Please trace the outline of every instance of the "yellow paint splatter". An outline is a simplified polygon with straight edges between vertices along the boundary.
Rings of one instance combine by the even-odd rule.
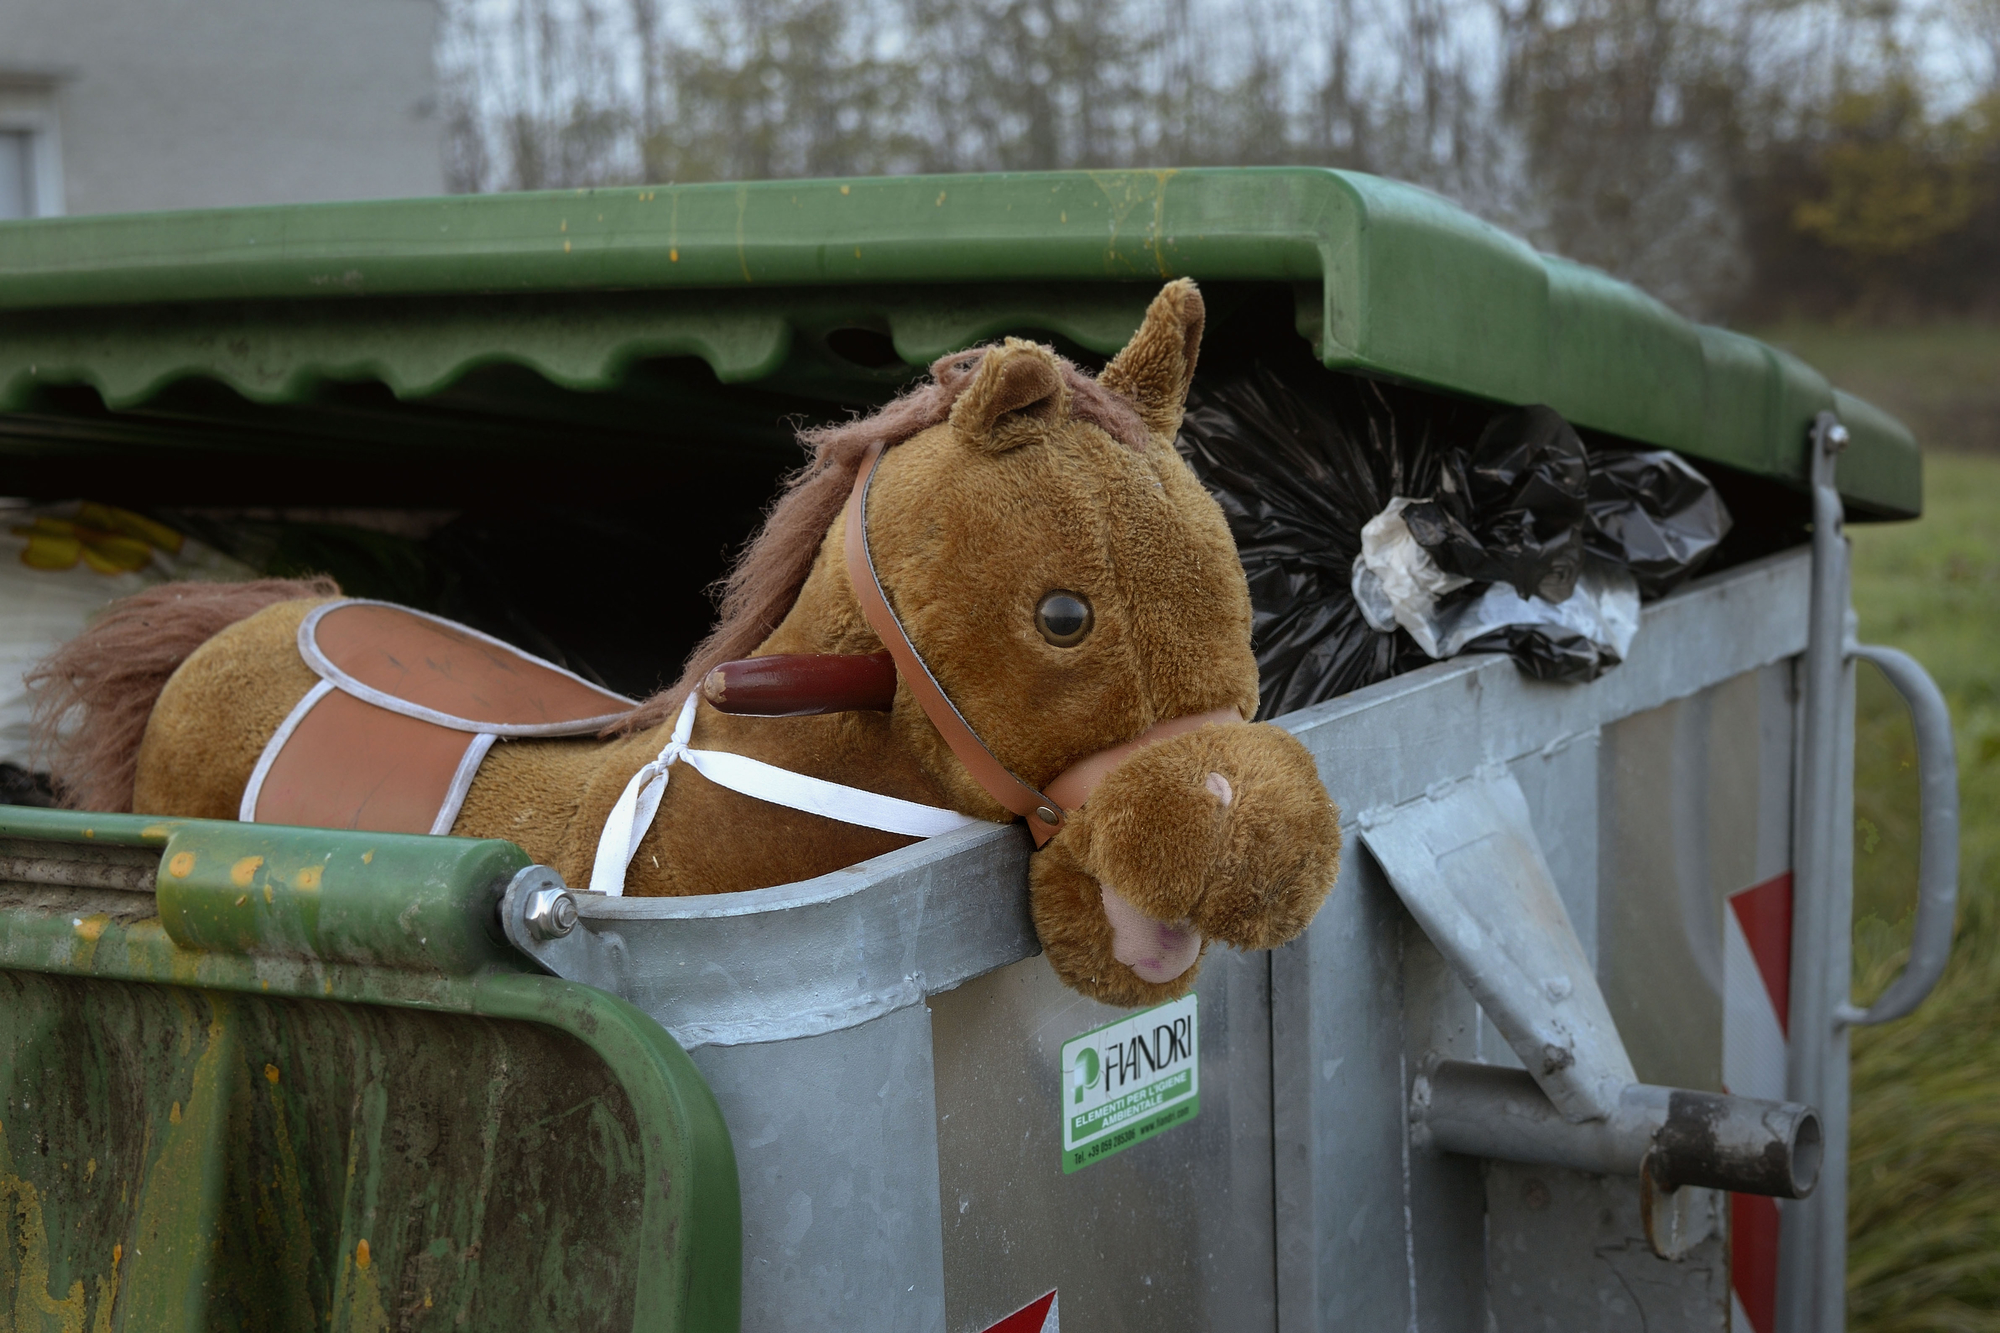
[[[240,859],[232,865],[230,872],[231,882],[238,887],[249,887],[257,871],[264,864],[264,858],[260,856],[249,856]]]
[[[361,858],[364,864],[371,864],[374,856],[374,852],[371,848],[369,851],[365,852]]]
[[[561,232],[566,233],[567,229],[567,223],[565,219],[560,223],[559,230]]]
[[[670,248],[669,254],[670,262],[678,262],[678,252],[677,248]]]
[[[858,259],[861,257],[861,250],[859,246],[855,246],[853,253],[855,258]]]
[[[942,206],[947,196],[947,192],[941,191],[935,202],[936,206]]]
[[[95,914],[77,920],[74,929],[77,936],[86,941],[94,943],[100,939],[109,922],[109,914]]]
[[[563,243],[563,250],[566,254],[571,252],[572,247],[570,241],[566,240]]]
[[[840,193],[847,196],[850,192],[850,186],[844,184],[840,186]]]
[[[170,1111],[170,1123],[177,1124],[182,1123],[182,1114],[180,1102],[176,1100],[172,1104]]]
[[[433,1303],[432,1296],[429,1290],[426,1290],[423,1301],[424,1308],[428,1309],[433,1307]]]
[[[273,887],[268,881],[264,887],[263,892],[265,903],[270,904],[274,902],[274,892]]]
[[[265,1076],[270,1083],[274,1085],[280,1082],[281,1075],[279,1070],[275,1065],[267,1063],[264,1068],[264,1072]]]
[[[83,1333],[86,1301],[83,1280],[73,1280],[66,1297],[58,1300],[49,1291],[49,1246],[39,1190],[28,1180],[9,1174],[0,1177],[0,1206],[16,1226],[12,1257],[17,1265],[10,1274],[15,1286],[10,1293],[13,1318],[5,1326],[9,1328],[55,1328],[67,1333]]]
[[[120,1282],[119,1265],[122,1258],[122,1245],[114,1244],[111,1270],[108,1281],[101,1277],[96,1279],[97,1291],[97,1315],[93,1325],[93,1333],[111,1333],[111,1319],[116,1308]]]
[[[97,1167],[97,1164],[94,1158],[89,1158],[86,1164],[86,1180],[94,1179],[94,1174]]]
[[[356,1253],[356,1263],[358,1268],[367,1269],[370,1263],[370,1250],[369,1243],[365,1238],[357,1242]]]
[[[183,851],[175,854],[170,860],[168,866],[169,873],[176,878],[184,878],[191,872],[194,867],[196,859],[194,853]]]
[[[95,833],[94,828],[85,828],[83,831],[83,836],[87,839],[94,839]]]
[[[317,891],[321,886],[323,866],[310,866],[300,870],[293,879],[295,887],[303,891]]]

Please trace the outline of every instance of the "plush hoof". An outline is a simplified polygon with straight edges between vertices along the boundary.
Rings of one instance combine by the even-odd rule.
[[[1134,1006],[1163,1002],[1185,993],[1195,980],[1203,951],[1215,939],[1244,950],[1276,947],[1303,931],[1327,895],[1337,872],[1340,840],[1336,810],[1302,744],[1275,726],[1260,724],[1203,728],[1144,749],[1114,770],[1031,863],[1031,910],[1047,956],[1067,985],[1107,1003]]]

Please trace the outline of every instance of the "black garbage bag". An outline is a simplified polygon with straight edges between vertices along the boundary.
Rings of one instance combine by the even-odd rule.
[[[1488,422],[1471,449],[1453,448],[1444,451],[1438,489],[1432,498],[1403,511],[1412,534],[1443,570],[1483,583],[1505,582],[1524,598],[1536,596],[1557,604],[1570,597],[1581,569],[1590,472],[1584,445],[1570,425],[1552,408],[1533,406],[1499,413]]]
[[[1177,447],[1224,511],[1247,576],[1253,607],[1253,642],[1261,679],[1260,719],[1280,715],[1429,663],[1429,659],[1404,632],[1372,629],[1353,600],[1351,583],[1362,527],[1396,495],[1429,495],[1438,488],[1440,443],[1476,435],[1487,414],[1481,409],[1370,381],[1322,376],[1311,393],[1293,388],[1267,367],[1255,363],[1240,373],[1198,378],[1190,397]]]
[[[1642,596],[1649,600],[1666,594],[1702,567],[1731,529],[1733,519],[1712,483],[1677,454],[1663,450],[1598,449],[1591,452],[1586,544],[1591,553],[1623,563],[1638,581]]]
[[[1589,683],[1623,660],[1614,649],[1579,633],[1566,633],[1540,625],[1510,625],[1467,642],[1460,652],[1506,652],[1524,674],[1539,680],[1567,683]]]
[[[1729,515],[1707,480],[1670,452],[1587,447],[1563,418],[1548,407],[1501,410],[1362,379],[1315,372],[1295,383],[1258,363],[1244,370],[1199,377],[1191,394],[1178,448],[1224,511],[1245,569],[1253,605],[1253,642],[1261,677],[1260,717],[1277,716],[1431,662],[1405,630],[1372,627],[1353,598],[1361,529],[1397,496],[1422,498],[1401,511],[1411,533],[1442,568],[1476,581],[1441,601],[1442,608],[1471,600],[1496,582],[1552,604],[1569,601],[1588,559],[1631,571],[1643,597],[1659,596],[1702,565],[1729,529]],[[1511,624],[1473,638],[1459,650],[1507,652],[1525,674],[1547,681],[1592,681],[1621,660],[1614,648],[1554,624]]]

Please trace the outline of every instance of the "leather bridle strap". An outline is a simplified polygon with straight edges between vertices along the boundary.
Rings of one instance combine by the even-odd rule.
[[[865,536],[869,486],[885,446],[877,441],[865,451],[845,511],[845,554],[850,581],[865,618],[886,647],[920,707],[977,784],[1004,807],[1023,818],[1038,847],[1044,844],[1061,828],[1068,812],[1081,807],[1097,784],[1120,763],[1145,746],[1211,724],[1241,723],[1242,717],[1233,706],[1159,722],[1130,741],[1101,750],[1075,763],[1049,784],[1046,794],[1018,778],[988,749],[950,699],[913,645],[882,589]]]
[[[1047,793],[1065,810],[1074,810],[1083,805],[1097,785],[1116,767],[1138,751],[1154,743],[1209,725],[1241,724],[1242,716],[1234,706],[1228,706],[1204,713],[1174,718],[1157,723],[1130,741],[1101,750],[1078,761],[1048,784]]]
[[[1064,809],[1031,785],[1020,780],[997,759],[968,724],[919,655],[885,596],[869,550],[866,535],[868,490],[884,447],[878,440],[864,453],[845,511],[845,548],[849,578],[865,618],[892,656],[903,680],[944,741],[978,784],[1005,808],[1026,820],[1039,845],[1061,827]]]

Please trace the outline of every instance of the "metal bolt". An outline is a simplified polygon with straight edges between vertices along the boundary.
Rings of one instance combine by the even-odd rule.
[[[567,936],[575,927],[579,918],[575,901],[564,888],[543,888],[532,891],[527,897],[524,907],[524,918],[530,932],[538,939],[546,940]]]
[[[1851,437],[1849,431],[1844,425],[1832,424],[1825,433],[1825,447],[1828,453],[1835,454],[1842,452],[1849,445]]]
[[[1060,822],[1061,816],[1059,811],[1050,805],[1044,805],[1037,808],[1036,816],[1044,823],[1053,827]]]

